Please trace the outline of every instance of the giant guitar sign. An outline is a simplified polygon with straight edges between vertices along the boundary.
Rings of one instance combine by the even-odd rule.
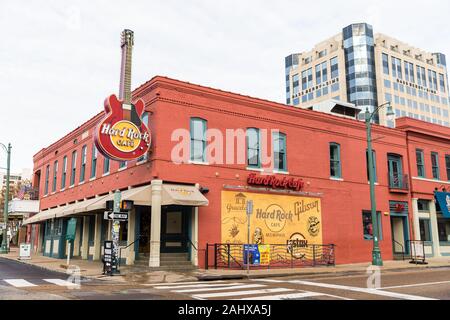
[[[151,142],[151,138],[149,130],[147,126],[142,120],[142,115],[144,111],[144,103],[142,99],[138,99],[132,103],[131,90],[131,73],[132,49],[134,42],[133,35],[133,31],[126,29],[122,32],[122,39],[121,43],[122,53],[121,76],[119,98],[113,94],[106,99],[104,105],[105,111],[105,115],[97,126],[95,133],[95,143],[98,150],[105,156],[114,160],[123,161],[136,159],[143,156],[148,152]]]

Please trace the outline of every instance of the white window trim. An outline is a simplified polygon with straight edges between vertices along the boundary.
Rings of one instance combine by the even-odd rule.
[[[342,178],[330,177],[330,180],[334,181],[338,181],[341,182],[346,181]]]
[[[291,174],[287,171],[272,170],[274,171],[271,171],[275,174],[288,175],[289,175]]]
[[[189,160],[188,164],[189,162],[189,164],[198,165],[202,165],[207,166],[211,164],[209,162],[205,162],[195,161]]]
[[[117,171],[120,172],[126,170],[128,168],[126,164],[124,167],[120,168],[119,167]]]
[[[102,177],[104,177],[110,175],[110,171],[107,172],[102,175]]]
[[[264,169],[262,168],[258,168],[248,167],[245,169],[249,171],[264,172]]]
[[[417,177],[413,177],[412,179],[417,180],[431,182],[437,183],[446,184],[450,185],[450,181],[444,181],[440,180],[432,179]]]
[[[96,180],[96,176],[91,178],[90,177],[89,182]]]
[[[79,181],[78,185],[83,185],[85,182],[85,180],[80,182]]]
[[[136,161],[136,166],[141,165],[148,162],[148,158],[137,162]]]

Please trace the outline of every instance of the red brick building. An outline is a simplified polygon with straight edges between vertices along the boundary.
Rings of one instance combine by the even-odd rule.
[[[92,133],[103,114],[98,115],[34,155],[34,185],[40,189],[40,213],[27,222],[41,225],[40,231],[35,228],[34,247],[45,254],[63,258],[67,252],[64,237],[67,220],[72,217],[78,218],[77,233],[72,254],[87,259],[101,259],[102,242],[110,236],[110,226],[103,216],[106,201],[112,199],[111,193],[118,189],[122,190],[122,198],[135,200],[135,207],[128,222],[121,225],[121,239],[124,246],[134,243],[122,253],[130,265],[137,259],[155,267],[170,260],[169,254],[182,253],[194,265],[204,266],[206,243],[244,243],[245,209],[240,198],[255,199],[252,235],[260,230],[267,245],[278,239],[283,244],[298,233],[310,244],[335,244],[336,264],[371,261],[372,239],[365,124],[359,121],[293,107],[161,77],[155,77],[132,92],[134,98],[144,99],[152,139],[151,150],[146,158],[124,164],[106,159],[95,151]],[[435,188],[449,187],[450,147],[450,128],[404,118],[398,120],[398,129],[373,125],[373,133],[377,180],[376,191],[377,209],[381,225],[380,244],[383,259],[392,260],[395,252],[407,251],[407,240],[419,239],[420,227],[413,214],[419,199],[433,200]],[[207,157],[208,146],[215,141],[207,141],[206,129],[218,129],[225,137],[227,129],[241,129],[247,133],[244,164],[211,163]],[[246,181],[250,174],[263,175],[262,157],[265,129],[268,141],[275,141],[274,147],[268,142],[267,157],[275,159],[275,177],[302,181],[304,187],[301,191],[250,185]],[[180,140],[172,135],[177,128],[191,131],[189,162],[175,165],[172,152]],[[426,178],[417,177],[416,149],[424,150]],[[430,151],[438,151],[439,179],[432,179]],[[270,217],[273,207],[276,213],[283,211],[283,218]],[[441,218],[446,227],[450,219]],[[315,207],[305,207],[309,203],[317,203]]]

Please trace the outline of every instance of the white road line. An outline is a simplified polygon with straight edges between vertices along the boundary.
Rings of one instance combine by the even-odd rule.
[[[323,283],[319,283],[307,281],[294,280],[292,281],[287,281],[290,283],[311,286],[321,287],[333,289],[344,290],[364,293],[389,297],[407,300],[436,300],[436,299],[425,297],[398,293],[386,291],[382,291],[377,289],[373,289],[347,286]]]
[[[36,286],[36,285],[27,281],[23,279],[4,279],[4,281],[11,285],[15,287],[32,287]]]
[[[241,296],[246,295],[257,295],[270,293],[289,292],[296,291],[292,289],[282,288],[273,288],[271,289],[253,290],[243,291],[225,292],[213,293],[201,294],[193,295],[192,297],[196,299],[214,298],[225,297]]]
[[[385,287],[381,288],[381,290],[393,289],[402,288],[412,287],[423,286],[437,285],[442,284],[446,284],[450,283],[450,281],[443,281],[439,282],[423,283],[404,285],[395,286]]]
[[[208,283],[208,282],[194,281],[190,282],[176,282],[170,283],[166,282],[160,283],[150,283],[142,284],[140,285],[147,286],[159,286],[164,285],[168,286],[177,285],[182,285],[195,284]],[[222,283],[225,281],[215,281],[213,282],[209,282],[210,283]]]
[[[256,284],[252,285],[246,285],[230,286],[224,287],[204,288],[190,289],[176,290],[172,290],[172,292],[181,293],[200,292],[215,291],[234,290],[240,289],[255,288],[266,287],[266,285],[261,285]]]
[[[59,286],[77,286],[77,284],[67,281],[60,279],[42,279],[45,281],[50,283],[55,284]]]
[[[262,296],[260,296],[247,298],[235,299],[238,300],[279,300],[298,299],[311,297],[320,296],[324,296],[324,294],[312,292],[305,292],[301,293],[283,294],[280,295]]]
[[[229,286],[233,286],[241,284],[242,283],[233,283],[209,284],[203,284],[205,283],[200,284],[196,283],[198,284],[185,285],[169,286],[156,286],[155,289],[173,289],[192,288],[197,288],[214,287]]]

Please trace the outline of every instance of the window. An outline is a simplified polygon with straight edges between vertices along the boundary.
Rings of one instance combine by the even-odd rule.
[[[144,112],[142,116],[142,121],[148,128],[148,120],[149,120],[148,116],[148,112]],[[148,160],[148,153],[144,154],[144,155],[137,159],[137,162],[142,162]],[[298,78],[297,80],[297,85],[298,83]]]
[[[418,202],[418,211],[423,212],[428,212],[430,211],[429,206],[429,201],[427,200],[419,199]]]
[[[98,151],[95,145],[96,144],[93,144],[92,149],[91,170],[91,175],[90,177],[91,179],[96,177],[96,169],[97,165]]]
[[[438,229],[439,241],[442,242],[450,242],[450,221],[443,219],[439,219],[438,222]]]
[[[388,154],[388,164],[389,180],[389,184],[390,188],[401,189],[406,189],[407,185],[407,180],[406,182],[403,175],[402,164],[402,157],[398,155],[392,154]]]
[[[364,240],[373,240],[373,233],[374,235],[372,220],[372,215],[370,211],[363,211],[362,215],[363,221],[363,232]],[[383,240],[382,237],[382,229],[381,212],[377,212],[378,232],[378,240]]]
[[[47,195],[48,193],[49,181],[49,177],[50,165],[47,165],[46,169],[45,180],[45,187],[44,194]]]
[[[55,161],[54,164],[53,177],[52,192],[55,192],[56,190],[57,177],[58,169],[58,161]]]
[[[335,57],[331,59],[331,79],[337,78],[339,76],[338,63],[338,59],[339,58]]]
[[[104,157],[103,168],[103,175],[105,175],[109,173],[110,171],[110,159],[108,157]]]
[[[443,74],[439,74],[439,81],[440,91],[441,93],[445,93],[446,92],[445,83],[445,78]]]
[[[376,158],[376,154],[375,150],[372,150],[372,157],[374,173],[374,181],[377,182],[378,182],[377,177],[377,173]],[[366,159],[367,177],[368,181],[370,181],[369,172],[369,165],[368,150],[366,150]]]
[[[256,168],[260,168],[260,144],[259,129],[253,128],[251,128],[247,130],[247,166],[249,167]]]
[[[71,171],[70,182],[70,186],[73,186],[75,182],[76,168],[77,152],[75,151],[74,150],[72,154]]]
[[[393,57],[391,58],[392,62],[392,76],[395,77],[400,78],[398,79],[403,79],[402,73],[401,60],[397,58]]]
[[[278,171],[287,171],[287,165],[286,144],[286,135],[282,133],[278,132],[274,133],[273,134],[273,143],[274,165],[274,169]]]
[[[66,184],[67,168],[67,157],[66,155],[63,159],[62,177],[61,182],[61,189],[64,189]]]
[[[191,140],[191,155],[190,157],[191,161],[200,162],[206,162],[206,142],[207,144],[206,137],[206,120],[198,118],[191,118],[190,128]]]
[[[439,157],[438,153],[434,152],[431,153],[432,171],[433,175],[433,179],[439,180],[440,179],[439,168]]]
[[[383,53],[382,55],[382,59],[383,67],[384,74],[389,75],[389,64],[388,59],[389,59],[388,55]]]
[[[416,158],[418,177],[426,178],[425,177],[424,158],[423,150],[417,149],[416,150]]]
[[[340,149],[340,145],[336,143],[330,143],[329,149],[330,151],[330,176],[333,178],[340,178],[342,177],[341,170],[341,164]]]
[[[126,167],[127,165],[127,161],[120,161],[119,164],[119,169],[122,169]]]
[[[431,237],[430,226],[430,220],[426,219],[421,219],[419,220],[420,232],[420,240],[425,241],[432,241]]]
[[[450,181],[450,155],[446,155],[445,158],[446,168],[447,176],[447,180]]]
[[[87,147],[85,144],[82,148],[81,156],[81,160],[80,177],[80,182],[84,182],[85,178],[86,161],[87,155]]]

